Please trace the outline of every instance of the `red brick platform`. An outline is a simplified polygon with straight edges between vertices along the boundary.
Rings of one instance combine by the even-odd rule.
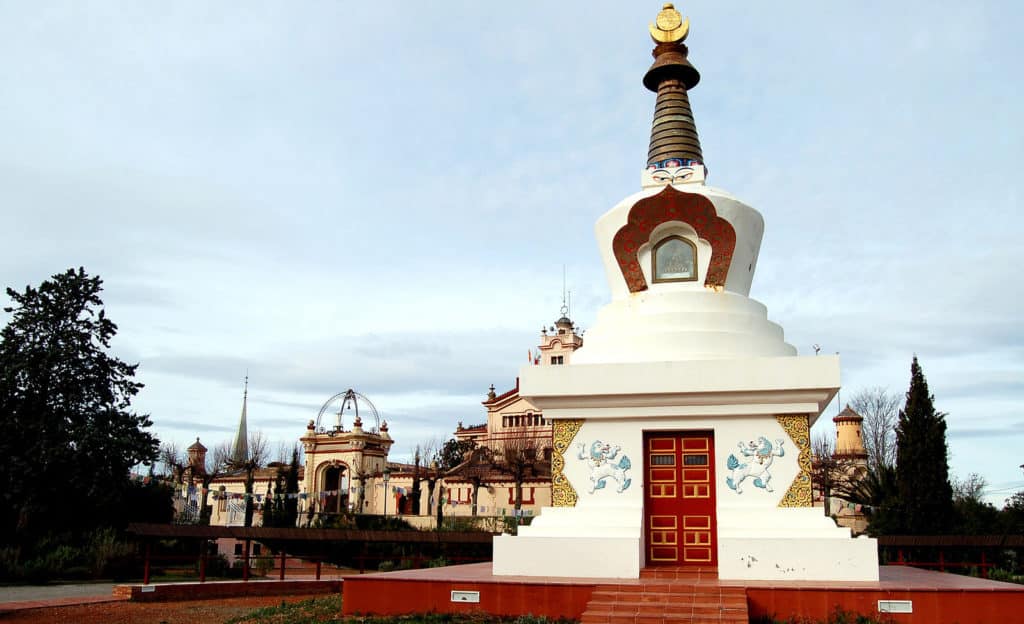
[[[343,611],[346,615],[359,614],[395,615],[422,612],[455,613],[477,611],[506,615],[528,614],[579,619],[588,624],[674,624],[716,622],[746,622],[751,617],[770,615],[782,619],[795,615],[822,620],[836,608],[869,615],[878,614],[879,601],[910,601],[911,613],[890,613],[893,622],[920,624],[987,624],[993,622],[1024,622],[1024,586],[897,566],[880,567],[880,581],[859,583],[720,581],[713,569],[666,569],[644,570],[639,580],[623,580],[493,576],[490,563],[344,577]]]

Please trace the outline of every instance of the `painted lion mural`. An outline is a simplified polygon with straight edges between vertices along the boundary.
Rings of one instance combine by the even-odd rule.
[[[765,436],[760,436],[757,441],[739,442],[738,447],[741,459],[734,454],[730,454],[727,460],[727,468],[732,472],[726,479],[726,485],[738,494],[743,494],[742,484],[748,478],[752,478],[754,486],[772,492],[770,469],[775,457],[784,457],[783,440],[777,438],[774,445]]]
[[[578,444],[578,459],[586,461],[590,469],[591,488],[588,493],[592,494],[597,490],[605,488],[608,479],[612,479],[618,483],[616,492],[621,493],[630,486],[631,480],[626,473],[631,467],[631,463],[627,455],[619,455],[620,446],[614,446],[605,443],[600,440],[595,440],[590,446],[588,451],[583,442]]]

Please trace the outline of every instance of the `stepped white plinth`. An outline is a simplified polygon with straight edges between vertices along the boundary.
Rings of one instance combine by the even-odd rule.
[[[502,535],[494,539],[493,575],[539,575],[561,577],[602,578],[638,578],[642,553],[642,507],[633,501],[623,504],[595,504],[572,507],[545,507],[529,526],[520,526],[518,536]]]

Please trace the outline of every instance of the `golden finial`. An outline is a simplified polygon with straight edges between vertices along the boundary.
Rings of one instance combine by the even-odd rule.
[[[650,34],[656,43],[674,43],[683,41],[687,37],[689,29],[689,18],[683,19],[672,3],[665,3],[662,9],[657,16],[655,23],[649,25]]]

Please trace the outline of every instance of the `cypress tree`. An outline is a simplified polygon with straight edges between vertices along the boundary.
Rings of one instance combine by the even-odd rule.
[[[949,480],[948,455],[945,414],[936,411],[933,404],[934,398],[929,392],[927,382],[915,355],[911,367],[911,378],[904,408],[900,411],[897,427],[897,458],[896,475],[899,498],[896,510],[898,514],[896,520],[901,533],[914,535],[942,534],[950,531],[953,523],[952,489]]]
[[[284,521],[283,526],[287,528],[293,528],[297,525],[298,515],[299,473],[300,469],[299,454],[298,446],[294,447],[290,463],[285,478]]]

